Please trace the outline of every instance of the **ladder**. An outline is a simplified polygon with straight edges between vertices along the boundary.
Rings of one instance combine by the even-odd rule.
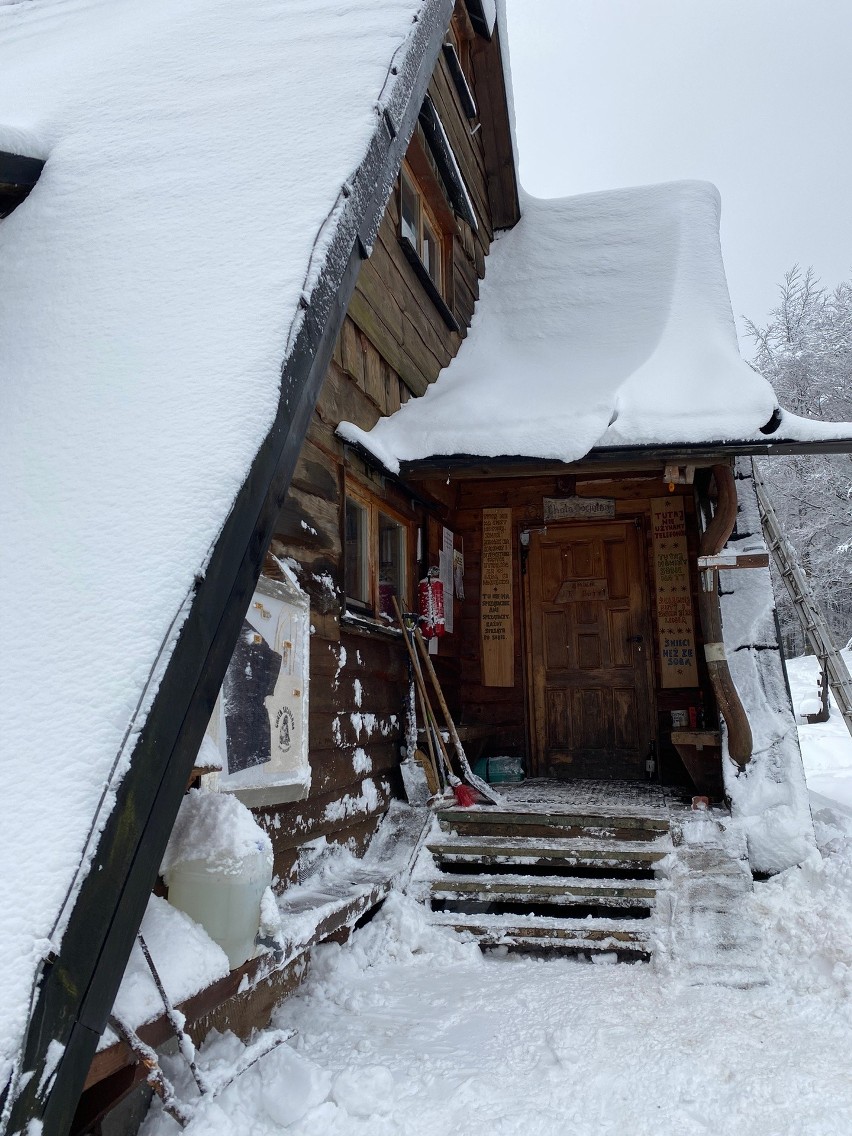
[[[754,481],[761,522],[770,552],[789,595],[808,642],[819,662],[846,725],[852,734],[852,678],[839,650],[835,646],[821,611],[791,544],[784,534],[779,520],[759,471],[754,467]]]

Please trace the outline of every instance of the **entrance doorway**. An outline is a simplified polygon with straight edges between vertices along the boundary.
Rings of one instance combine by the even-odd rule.
[[[653,708],[653,645],[651,637],[645,547],[641,528],[632,521],[561,523],[530,534],[527,574],[527,641],[530,655],[527,670],[532,717],[533,775],[541,777],[615,779],[644,779],[652,734]]]

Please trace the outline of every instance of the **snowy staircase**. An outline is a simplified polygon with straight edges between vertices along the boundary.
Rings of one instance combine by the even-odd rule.
[[[653,950],[652,925],[661,863],[671,850],[668,813],[659,809],[652,813],[562,810],[486,806],[470,809],[446,808],[437,814],[437,827],[427,844],[434,868],[421,879],[421,895],[430,907],[432,921],[472,935],[482,946],[567,953],[616,953],[620,959],[649,958]]]

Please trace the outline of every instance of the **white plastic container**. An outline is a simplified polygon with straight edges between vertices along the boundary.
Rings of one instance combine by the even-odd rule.
[[[227,954],[231,970],[240,965],[256,954],[255,941],[260,924],[261,897],[272,881],[273,859],[271,841],[247,808],[230,795],[193,790],[184,797],[161,867],[162,874],[169,890],[169,903],[194,919]]]
[[[238,872],[225,872],[203,860],[191,860],[174,865],[169,874],[169,903],[186,913],[203,927],[214,941],[226,952],[231,970],[253,957],[256,951],[255,939],[259,929],[261,897],[272,881],[272,856],[258,849],[255,854],[245,856]]]

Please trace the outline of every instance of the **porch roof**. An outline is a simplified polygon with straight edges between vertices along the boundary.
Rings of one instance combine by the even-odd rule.
[[[495,240],[470,332],[458,355],[429,390],[366,432],[342,422],[340,435],[367,448],[388,469],[442,455],[513,456],[572,462],[598,450],[717,447],[732,443],[843,443],[852,449],[852,425],[811,422],[779,409],[771,385],[740,358],[719,241],[720,198],[714,186],[703,182],[678,182],[545,201],[522,195],[522,220]]]

